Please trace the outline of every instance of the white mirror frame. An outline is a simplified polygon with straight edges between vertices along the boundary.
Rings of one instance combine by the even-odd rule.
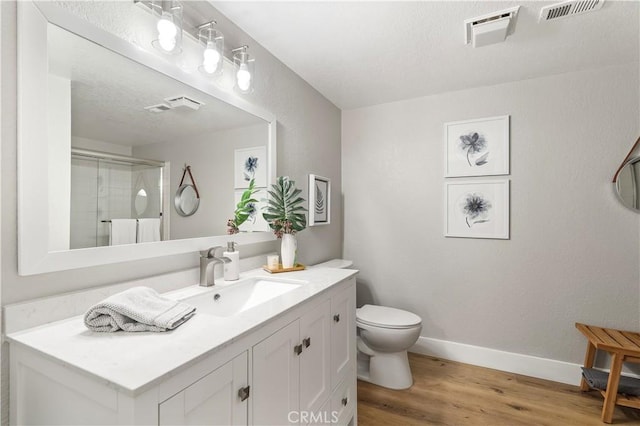
[[[50,2],[19,1],[17,5],[18,9],[17,31],[18,41],[18,137],[17,158],[18,176],[18,271],[20,275],[29,275],[173,255],[199,251],[215,245],[224,245],[231,236],[216,236],[138,244],[57,251],[49,251],[50,233],[56,231],[50,225],[48,184],[50,151],[48,146],[46,125],[47,121],[47,24],[50,22],[133,60],[263,119],[269,123],[268,158],[268,176],[269,184],[276,180],[276,120],[274,115],[234,94],[220,89],[196,75],[192,75],[148,52],[143,50],[112,34],[96,27]],[[232,239],[241,245],[275,240],[274,234],[267,232],[235,234]]]

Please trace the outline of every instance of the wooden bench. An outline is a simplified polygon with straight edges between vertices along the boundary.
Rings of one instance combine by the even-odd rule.
[[[617,393],[620,380],[621,370],[624,362],[640,363],[640,333],[611,329],[576,323],[576,328],[585,335],[589,341],[587,347],[584,363],[585,368],[593,368],[597,349],[610,353],[612,358],[606,391],[599,390],[604,398],[601,420],[606,423],[612,423],[615,404],[635,408],[640,408],[640,397],[622,395]],[[588,384],[583,376],[580,389],[587,392],[590,388]]]

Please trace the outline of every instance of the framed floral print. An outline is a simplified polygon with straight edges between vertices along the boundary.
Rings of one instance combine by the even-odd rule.
[[[330,201],[331,185],[329,179],[318,175],[310,174],[309,177],[309,226],[325,225],[330,223]]]
[[[248,189],[251,179],[255,179],[255,187],[259,188],[267,186],[267,154],[265,145],[251,148],[236,149],[234,153],[234,189]]]
[[[444,123],[445,159],[445,177],[504,175],[509,175],[509,115],[504,116]]]
[[[496,180],[451,180],[445,182],[445,237],[452,237],[502,239],[510,239],[510,210],[509,206],[510,184],[509,179],[498,179]]]

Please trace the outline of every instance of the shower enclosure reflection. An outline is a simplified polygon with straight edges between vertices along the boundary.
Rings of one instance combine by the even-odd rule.
[[[70,248],[74,249],[112,245],[113,219],[127,219],[134,221],[145,218],[156,220],[145,223],[153,232],[145,234],[142,241],[138,232],[131,236],[131,243],[138,242],[151,242],[166,235],[166,231],[162,230],[163,202],[162,182],[164,163],[159,162],[84,150],[73,149],[71,156],[71,207]],[[137,230],[138,222],[132,230]]]

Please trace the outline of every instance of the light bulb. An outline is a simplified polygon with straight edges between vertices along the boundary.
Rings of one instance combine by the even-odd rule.
[[[177,38],[176,38],[178,30],[176,26],[173,22],[172,16],[168,13],[164,12],[157,24],[158,36],[158,42],[161,48],[166,51],[169,52],[173,51],[176,46]]]
[[[249,71],[246,63],[241,63],[236,75],[237,84],[239,89],[243,91],[249,90],[251,83],[251,74]]]
[[[203,67],[206,72],[211,74],[215,72],[218,68],[218,64],[221,58],[221,55],[216,48],[214,42],[209,41],[204,51],[203,56]]]

